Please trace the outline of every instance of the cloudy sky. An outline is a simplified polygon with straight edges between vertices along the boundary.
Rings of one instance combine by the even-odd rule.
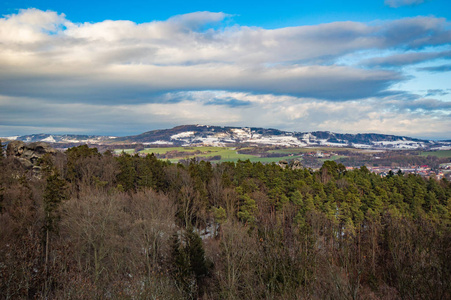
[[[295,131],[372,132],[436,139],[451,139],[451,4],[449,0],[287,1],[249,1],[245,4],[232,0],[225,4],[218,1],[97,1],[93,4],[84,0],[72,1],[4,0],[0,7],[0,136],[40,133],[62,133],[128,135],[185,124],[198,124],[266,127]]]

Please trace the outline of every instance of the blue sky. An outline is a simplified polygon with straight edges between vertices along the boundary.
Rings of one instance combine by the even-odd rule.
[[[378,20],[395,19],[420,15],[442,17],[449,19],[451,15],[450,3],[446,0],[425,0],[421,4],[400,6],[395,9],[384,3],[384,0],[369,0],[365,1],[345,0],[325,0],[307,1],[303,0],[297,1],[288,0],[272,1],[241,1],[237,0],[221,1],[182,1],[178,0],[152,1],[133,0],[125,1],[92,1],[86,0],[70,1],[14,0],[4,0],[0,5],[0,11],[3,15],[16,13],[18,9],[33,8],[63,12],[72,22],[100,22],[106,20],[131,20],[138,23],[148,22],[154,20],[164,20],[176,15],[200,11],[223,12],[233,15],[233,21],[241,25],[269,28],[277,28],[289,26],[311,25],[330,22],[350,20],[354,21],[367,22]]]
[[[0,5],[0,137],[34,133],[66,133],[126,135],[183,124],[194,124],[271,127],[295,131],[324,130],[338,132],[374,132],[437,139],[450,139],[451,118],[451,3],[443,0],[301,1],[226,1],[83,1],[47,1],[5,0]]]

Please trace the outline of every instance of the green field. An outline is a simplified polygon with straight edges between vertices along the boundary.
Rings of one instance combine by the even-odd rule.
[[[262,154],[266,153],[271,154],[277,153],[283,156],[279,157],[262,157],[258,154],[238,154],[235,147],[224,147],[205,146],[201,147],[181,147],[147,148],[139,152],[142,154],[149,154],[153,153],[160,156],[161,159],[176,163],[184,159],[189,159],[197,157],[202,158],[206,158],[216,156],[220,156],[221,160],[210,160],[213,162],[235,162],[239,160],[245,160],[249,159],[252,162],[270,163],[285,160],[289,161],[294,159],[303,160],[303,156],[305,153],[321,151],[327,153],[343,150],[348,150],[363,151],[359,149],[337,148],[320,147],[310,148],[286,148],[269,150],[264,148],[258,149],[252,147],[248,148],[242,148],[239,150],[244,150],[248,149],[253,150],[257,150]],[[319,162],[323,162],[327,160],[336,160],[345,157],[345,156],[337,154],[327,158],[318,158]],[[135,149],[116,149],[114,153],[119,154],[123,151],[129,154],[133,154]],[[442,152],[447,152],[451,157],[451,151],[439,151]],[[430,155],[438,152],[425,152]],[[168,158],[162,156],[169,153]]]
[[[267,153],[278,153],[287,154],[282,157],[259,157],[258,155],[244,154],[239,154],[235,148],[231,147],[169,147],[167,148],[147,148],[138,153],[148,154],[155,153],[153,154],[163,155],[167,153],[176,151],[185,153],[176,153],[176,156],[167,159],[172,162],[175,163],[183,159],[190,159],[196,157],[204,157],[221,156],[221,160],[212,160],[212,162],[235,162],[239,160],[246,160],[248,159],[252,162],[258,162],[267,163],[278,162],[282,160],[302,159],[300,153],[312,151],[311,149],[302,149],[298,148],[274,150]],[[123,151],[129,154],[134,154],[134,149],[116,149],[113,151],[117,154],[123,153]]]
[[[440,150],[436,151],[424,151],[419,154],[422,156],[435,156],[440,158],[444,158],[448,157],[451,158],[451,150]]]
[[[204,157],[221,156],[221,161],[236,161],[240,160],[253,159],[258,157],[252,155],[242,154],[238,154],[235,148],[229,147],[170,147],[168,148],[147,148],[139,153],[151,154],[150,153],[160,154],[165,154],[172,151],[185,152],[185,153],[175,157],[168,159],[172,162],[176,162],[182,159],[188,159],[196,157]]]

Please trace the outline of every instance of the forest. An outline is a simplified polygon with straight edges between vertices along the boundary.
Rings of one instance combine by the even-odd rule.
[[[157,159],[153,154],[142,157],[125,154],[116,157],[109,151],[101,153],[95,148],[77,146],[55,155],[46,155],[39,159],[39,173],[25,168],[15,158],[0,156],[0,298],[5,299],[451,299],[451,184],[445,179],[438,181],[400,172],[383,178],[372,173],[364,166],[350,171],[333,161],[326,161],[319,170],[293,168],[247,161],[213,163],[192,159],[177,164]]]

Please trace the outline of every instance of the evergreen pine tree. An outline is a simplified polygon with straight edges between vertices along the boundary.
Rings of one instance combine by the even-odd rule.
[[[207,262],[205,258],[205,252],[203,247],[202,240],[198,234],[191,228],[187,230],[186,235],[187,251],[190,263],[191,270],[194,274],[198,283],[208,274],[208,266]]]
[[[45,252],[44,254],[45,272],[46,276],[48,276],[49,268],[50,237],[51,232],[57,231],[57,226],[61,216],[58,213],[58,208],[61,202],[67,198],[66,193],[66,181],[60,178],[58,171],[54,168],[51,168],[51,162],[44,169],[48,175],[47,176],[46,185],[43,198],[44,202],[44,211],[43,240]],[[46,278],[45,289],[47,289],[49,283]]]
[[[293,203],[298,206],[303,206],[304,203],[302,194],[301,193],[299,190],[297,190],[292,194],[291,199],[292,203]]]
[[[243,203],[240,207],[240,211],[237,213],[238,218],[239,218],[246,223],[248,223],[253,224],[255,220],[255,212],[256,214],[258,208],[255,201],[246,194],[242,196],[242,199]]]
[[[175,278],[183,290],[187,298],[199,298],[204,293],[204,279],[209,273],[212,266],[205,258],[205,251],[203,247],[202,240],[192,227],[189,227],[185,232],[180,239],[178,234],[174,234],[172,244],[172,258]]]
[[[59,217],[57,214],[57,210],[61,202],[66,199],[66,184],[65,180],[61,179],[57,171],[53,169],[53,174],[50,174],[47,178],[46,183],[46,187],[44,193],[44,209],[45,215],[44,228],[45,230],[54,231],[56,227]]]
[[[191,296],[194,292],[194,286],[193,277],[191,273],[189,257],[187,253],[185,248],[182,244],[177,233],[175,233],[172,238],[172,249],[171,256],[172,254],[173,275],[176,281],[185,294]]]

